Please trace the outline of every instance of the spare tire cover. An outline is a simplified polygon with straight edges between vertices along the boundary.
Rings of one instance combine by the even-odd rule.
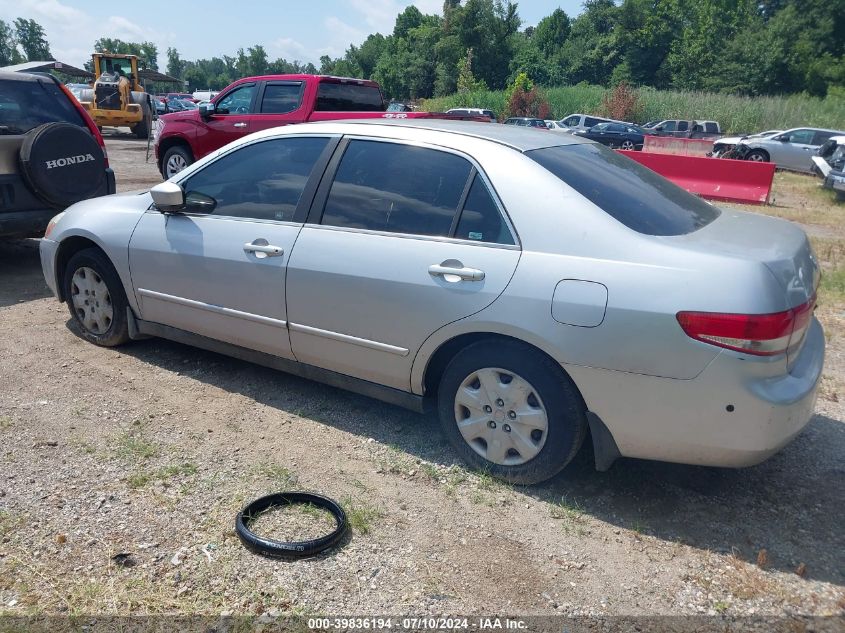
[[[106,175],[105,157],[102,150],[90,132],[79,126],[62,122],[52,122],[37,127],[26,134],[20,150],[20,162],[22,174],[27,184],[37,196],[50,205],[61,208],[94,196],[101,192]]]

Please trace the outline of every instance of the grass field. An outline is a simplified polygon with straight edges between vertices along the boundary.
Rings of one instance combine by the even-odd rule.
[[[765,129],[788,129],[793,127],[806,126],[845,129],[845,99],[840,95],[830,95],[824,99],[800,95],[776,97],[743,97],[716,93],[696,92],[662,91],[642,87],[638,92],[640,99],[640,108],[635,118],[638,123],[648,120],[673,118],[720,121],[724,132],[739,133],[759,131]],[[545,89],[555,119],[560,119],[572,113],[601,114],[602,98],[609,89],[599,86],[580,84],[578,85]],[[431,111],[441,111],[460,106],[491,108],[501,117],[505,112],[506,100],[504,91],[481,91],[467,94],[458,94],[424,101],[424,109]]]

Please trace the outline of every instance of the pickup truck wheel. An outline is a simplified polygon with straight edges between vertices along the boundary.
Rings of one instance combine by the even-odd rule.
[[[769,162],[769,158],[768,154],[764,151],[760,150],[753,150],[746,155],[746,160],[757,162]]]
[[[547,480],[561,471],[577,453],[586,433],[587,423],[583,402],[574,385],[558,364],[536,350],[518,342],[491,343],[482,341],[467,347],[455,356],[442,375],[438,391],[438,411],[442,430],[453,446],[465,461],[495,477],[517,484],[534,484]]]
[[[99,248],[89,248],[80,251],[73,255],[68,263],[63,276],[64,292],[69,310],[84,339],[99,346],[111,347],[120,345],[129,340],[128,324],[126,311],[128,304],[121,280],[107,256]]]
[[[162,174],[165,179],[169,179],[186,168],[194,162],[189,150],[181,146],[174,146],[166,151],[162,161]]]

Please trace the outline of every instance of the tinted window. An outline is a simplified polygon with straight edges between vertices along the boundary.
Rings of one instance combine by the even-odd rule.
[[[580,117],[576,116],[573,116],[569,117],[563,121],[564,125],[571,127],[578,125],[579,121],[580,121]]]
[[[679,121],[677,125],[677,131],[687,131],[688,129],[688,121]]]
[[[608,127],[608,131],[614,133],[625,133],[626,129],[625,126],[618,124],[610,124]]]
[[[590,130],[593,132],[604,132],[608,131],[610,124],[606,123],[601,123],[596,125]]]
[[[706,122],[705,125],[705,131],[708,133],[713,134],[717,134],[719,130],[717,124],[714,122]]]
[[[316,110],[321,111],[384,111],[385,107],[379,87],[362,85],[325,82],[321,82],[318,87]]]
[[[720,213],[717,208],[690,194],[652,171],[613,151],[596,144],[581,144],[528,151],[526,154],[617,220],[633,230],[649,235],[678,235],[692,232],[712,222]]]
[[[45,123],[52,122],[67,122],[88,129],[72,101],[53,82],[0,80],[0,134],[22,134]]]
[[[275,139],[253,144],[226,155],[201,170],[182,184],[188,198],[193,193],[211,197],[217,202],[213,210],[213,215],[282,221],[292,221],[302,192],[314,166],[328,142],[328,138],[293,138]]]
[[[349,144],[340,163],[329,194],[322,221],[325,225],[411,234],[447,236],[470,172],[470,164],[465,159],[446,152],[392,143],[353,140]]]
[[[584,125],[587,127],[591,127],[601,122],[601,120],[599,119],[594,118],[590,117],[585,117],[584,121]]]
[[[250,112],[251,104],[256,87],[254,84],[238,88],[229,93],[216,103],[216,112],[220,114],[245,114]]]
[[[832,137],[836,133],[832,132],[817,131],[814,136],[813,140],[811,144],[818,145],[822,144]]]
[[[675,131],[676,127],[676,122],[674,121],[667,121],[662,124],[662,126],[663,130],[661,131],[670,132]]]
[[[267,84],[265,88],[260,112],[265,113],[275,113],[279,114],[292,112],[298,108],[300,104],[302,92],[303,83],[293,83],[289,84]]]
[[[460,218],[454,237],[461,239],[502,244],[514,244],[513,238],[491,195],[480,177],[476,175],[465,203]]]

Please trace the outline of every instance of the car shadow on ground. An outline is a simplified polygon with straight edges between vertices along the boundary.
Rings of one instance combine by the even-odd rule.
[[[559,476],[539,486],[513,488],[517,492],[547,503],[562,502],[578,514],[586,514],[620,528],[722,554],[733,554],[747,561],[756,561],[759,551],[766,548],[769,568],[791,573],[804,562],[808,577],[845,586],[845,532],[842,528],[845,503],[845,423],[822,415],[816,415],[802,435],[778,454],[759,466],[737,470],[690,466],[620,458],[607,473],[595,472],[589,444]],[[132,343],[119,350],[155,366],[173,371],[227,391],[247,396],[266,406],[297,414],[341,430],[397,447],[424,460],[443,465],[463,465],[441,434],[434,415],[420,415],[380,402],[283,373],[164,340],[152,339]]]
[[[49,289],[44,281],[40,261],[38,240],[31,239],[23,240],[0,240],[0,308],[15,304],[51,296]]]

